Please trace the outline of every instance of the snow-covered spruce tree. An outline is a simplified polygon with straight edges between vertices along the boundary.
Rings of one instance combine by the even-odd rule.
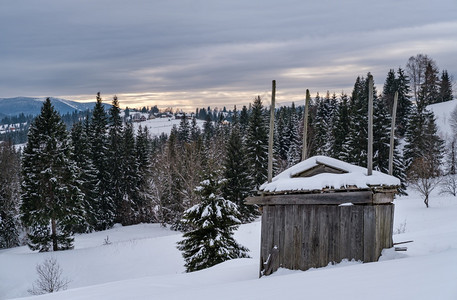
[[[391,118],[385,103],[381,99],[377,99],[373,104],[373,167],[377,170],[388,174],[388,168],[390,143]]]
[[[333,93],[329,100],[329,117],[327,134],[326,151],[328,156],[335,157],[334,155],[334,151],[336,142],[336,138],[334,134],[335,132],[334,130],[337,125],[339,117],[339,107],[341,100],[337,97],[335,93]],[[327,93],[327,97],[329,97],[329,93]]]
[[[136,223],[144,222],[149,223],[154,222],[154,214],[152,206],[152,197],[150,189],[151,177],[151,153],[152,155],[151,142],[147,127],[138,126],[137,137],[135,147],[136,158],[138,165],[138,198],[136,208]]]
[[[373,159],[373,167],[377,170],[388,174],[388,168],[390,144],[391,117],[386,106],[385,102],[378,98],[374,103],[373,130],[373,148],[374,152]],[[394,139],[393,175],[401,180],[401,184],[399,191],[400,193],[406,195],[406,169],[403,162],[403,158],[398,149],[398,141],[394,136]]]
[[[438,102],[440,98],[439,87],[439,83],[440,83],[438,75],[438,68],[430,62],[426,66],[424,76],[424,82],[421,84],[418,95],[418,101],[417,106],[418,104],[419,109],[424,109],[428,105],[433,104]]]
[[[211,115],[208,114],[203,125],[203,137],[205,144],[209,143],[209,142],[215,133],[215,129],[211,118]]]
[[[412,110],[411,94],[410,87],[410,82],[408,77],[403,69],[399,68],[397,71],[396,87],[398,92],[398,102],[397,106],[396,127],[396,136],[403,137],[405,133],[410,115]]]
[[[283,106],[276,111],[275,115],[274,138],[274,144],[273,146],[275,159],[274,160],[274,167],[275,171],[281,172],[287,168],[287,154],[290,143],[286,134],[287,122],[287,107]]]
[[[247,132],[247,130],[249,122],[250,114],[248,108],[245,106],[244,105],[240,113],[240,119],[239,117],[240,126],[240,130],[241,134],[245,139]]]
[[[52,250],[54,251],[68,249],[73,247],[72,229],[84,221],[83,216],[82,202],[84,196],[79,189],[77,179],[77,166],[71,158],[71,143],[64,124],[48,98],[44,103],[40,114],[31,125],[28,136],[28,141],[23,153],[23,169],[22,202],[21,210],[23,223],[28,229],[28,245],[32,250],[47,251]]]
[[[368,115],[368,80],[363,78],[357,77],[350,101],[349,132],[343,145],[342,159],[347,162],[361,166],[366,166],[367,160],[368,120],[367,113]],[[374,95],[376,95],[375,89],[373,91]]]
[[[435,170],[440,170],[441,160],[443,156],[444,143],[442,139],[438,136],[436,124],[433,112],[424,109],[420,111],[418,106],[413,111],[405,136],[404,156],[406,168],[409,169],[412,163],[418,158],[425,157],[428,166],[430,166]],[[436,171],[431,172],[436,174]]]
[[[123,138],[124,130],[122,119],[120,115],[120,108],[118,99],[115,95],[113,98],[112,105],[109,111],[108,136],[109,141],[108,150],[108,162],[110,178],[109,179],[110,185],[109,190],[111,194],[112,200],[116,208],[116,215],[115,222],[124,223],[124,197],[125,195],[123,190],[124,166],[123,148],[124,144]]]
[[[122,133],[121,150],[121,165],[122,167],[121,172],[120,189],[121,187],[122,198],[117,209],[119,222],[124,225],[129,225],[134,224],[137,217],[137,213],[141,205],[139,199],[139,180],[138,163],[135,150],[135,139],[132,124],[128,123]]]
[[[455,136],[454,136],[448,145],[446,149],[445,160],[444,177],[441,183],[441,193],[445,194],[449,194],[457,197],[457,140]]]
[[[393,109],[394,97],[395,93],[397,90],[397,81],[394,69],[390,69],[388,73],[385,81],[383,87],[382,96],[382,100],[388,108],[391,113]]]
[[[20,192],[20,184],[21,180],[20,175],[20,168],[21,168],[19,156],[11,142],[0,142],[0,222],[0,249],[14,247],[19,245],[19,233],[20,229],[19,214]]]
[[[186,114],[184,113],[180,122],[178,129],[178,141],[181,143],[186,143],[190,142],[191,136],[191,127],[187,118]]]
[[[444,102],[448,101],[453,100],[453,81],[452,79],[449,75],[447,70],[443,70],[440,78],[439,89],[439,102]]]
[[[254,100],[247,130],[246,145],[248,156],[248,163],[251,177],[253,180],[253,188],[257,189],[262,184],[267,180],[268,164],[268,132],[266,122],[265,114],[260,96],[257,96]]]
[[[190,133],[191,141],[197,142],[201,135],[201,130],[199,126],[197,124],[197,120],[194,116],[192,119]]]
[[[301,155],[302,145],[301,147],[302,140],[299,133],[299,122],[298,117],[294,103],[292,103],[289,121],[286,130],[287,138],[288,136],[289,145],[287,153],[287,157],[288,167],[290,167],[296,164],[301,161]]]
[[[222,189],[223,195],[224,198],[238,205],[238,207],[240,214],[240,220],[244,223],[251,222],[258,214],[256,205],[246,205],[245,202],[246,197],[250,194],[250,180],[248,166],[246,162],[246,154],[239,127],[239,123],[235,123],[232,129],[227,145],[227,149],[224,164],[224,174],[225,182]]]
[[[313,120],[313,127],[315,131],[315,136],[314,140],[315,152],[316,155],[327,155],[326,143],[327,141],[327,132],[331,129],[328,125],[329,117],[329,110],[328,103],[327,99],[320,96],[318,92],[315,98],[316,108],[316,114]]]
[[[96,175],[97,173],[92,163],[90,149],[90,143],[87,134],[87,129],[89,125],[87,118],[84,125],[80,121],[74,124],[71,130],[71,137],[73,149],[72,154],[72,158],[75,162],[79,171],[77,175],[81,190],[84,195],[84,199],[83,203],[85,222],[80,228],[75,228],[75,232],[81,233],[85,232],[89,232],[93,230],[96,222],[93,214],[95,210],[96,206],[95,202],[97,189],[96,182]]]
[[[97,95],[97,101],[93,111],[89,135],[91,144],[91,158],[96,171],[97,181],[96,207],[94,212],[95,222],[95,230],[105,230],[112,227],[114,224],[116,208],[112,198],[110,184],[111,173],[110,175],[108,140],[107,129],[108,122],[106,113],[102,103],[100,92]]]
[[[233,237],[233,233],[240,224],[239,215],[236,204],[223,198],[220,191],[222,183],[218,174],[213,170],[197,189],[200,199],[200,203],[185,211],[182,222],[186,224],[190,230],[183,235],[184,239],[178,242],[178,248],[182,253],[185,260],[185,267],[187,272],[195,271],[207,268],[231,259],[247,257],[248,249],[238,244]]]
[[[333,138],[333,144],[330,152],[332,157],[339,159],[342,159],[343,145],[349,133],[349,108],[348,97],[346,94],[342,94],[340,103],[337,107],[336,115],[332,132]]]
[[[179,144],[177,140],[178,131],[175,125],[172,128],[165,150],[166,153],[164,165],[165,171],[165,177],[163,183],[167,185],[166,193],[163,198],[162,204],[163,218],[164,223],[171,224],[173,229],[177,230],[181,229],[180,222],[183,213],[185,209],[183,196],[181,192],[183,188],[182,168]]]

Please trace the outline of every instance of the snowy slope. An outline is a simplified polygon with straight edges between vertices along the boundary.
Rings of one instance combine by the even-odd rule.
[[[447,101],[448,102],[439,103],[427,106],[427,109],[431,110],[435,115],[437,127],[438,127],[440,136],[447,141],[451,137],[452,129],[450,123],[451,118],[451,114],[457,106],[457,100]]]
[[[46,98],[15,97],[17,98],[0,98],[0,114],[4,115],[13,116],[19,115],[21,113],[28,115],[36,115],[40,114],[43,103]],[[87,102],[85,103],[51,97],[51,102],[56,110],[62,115],[67,113],[71,113],[75,111],[85,111],[91,109],[95,106],[95,102]],[[112,105],[104,103],[103,104],[106,110]]]
[[[418,195],[412,192],[410,196],[396,199],[394,231],[401,232],[394,235],[394,241],[414,240],[408,246],[408,252],[396,252],[391,249],[385,250],[380,262],[363,264],[356,262],[344,262],[337,265],[303,272],[281,269],[271,276],[258,279],[260,222],[241,226],[236,235],[237,241],[251,249],[251,259],[240,259],[227,262],[206,270],[193,273],[183,273],[183,261],[175,245],[182,235],[156,225],[139,225],[127,227],[117,227],[108,231],[78,236],[75,250],[52,253],[33,253],[25,247],[0,251],[0,300],[27,295],[26,291],[36,277],[34,266],[50,255],[56,257],[71,282],[67,291],[40,296],[35,299],[252,299],[300,299],[304,298],[331,299],[457,299],[457,201],[455,197],[445,197],[434,194],[430,201],[431,208],[427,209]],[[107,235],[112,244],[102,245]]]
[[[181,121],[180,119],[168,118],[157,118],[155,119],[147,120],[143,122],[134,123],[134,131],[137,132],[139,126],[147,127],[149,132],[151,136],[159,136],[163,133],[169,135],[174,124],[178,127]],[[204,121],[202,120],[197,120],[197,125],[202,128]],[[188,123],[191,123],[190,119]]]

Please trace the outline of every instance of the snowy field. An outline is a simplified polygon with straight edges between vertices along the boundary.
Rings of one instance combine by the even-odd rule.
[[[134,132],[137,132],[139,126],[147,127],[149,132],[151,136],[160,136],[163,132],[169,136],[173,125],[176,125],[178,128],[181,121],[180,119],[168,118],[157,118],[155,119],[148,120],[141,122],[137,122],[133,123],[134,128]],[[204,122],[203,120],[197,120],[197,125],[202,129]],[[192,120],[189,120],[189,124],[191,125]]]
[[[63,270],[63,275],[71,281],[66,291],[40,296],[30,296],[31,299],[242,299],[421,299],[457,299],[457,198],[434,194],[430,200],[430,208],[426,208],[418,194],[410,191],[410,196],[395,199],[394,242],[415,240],[407,245],[408,252],[396,252],[391,249],[384,250],[379,262],[363,264],[359,262],[344,262],[337,265],[302,272],[282,269],[268,277],[258,278],[260,233],[260,222],[243,225],[236,233],[237,241],[251,250],[250,254],[252,258],[233,260],[199,272],[184,273],[183,260],[180,253],[176,248],[176,242],[182,238],[180,234],[155,224],[147,224],[125,227],[116,227],[107,231],[77,236],[74,250],[50,253],[31,252],[26,246],[0,251],[0,299],[28,296],[27,290],[36,278],[35,266],[49,256],[55,257]],[[107,236],[111,244],[104,244]]]

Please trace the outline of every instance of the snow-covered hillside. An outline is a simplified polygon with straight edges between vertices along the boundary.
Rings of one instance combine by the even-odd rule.
[[[452,129],[450,123],[451,118],[451,114],[457,106],[457,100],[453,100],[451,101],[434,104],[427,107],[429,109],[433,112],[436,118],[437,128],[438,126],[440,136],[447,141],[451,136]]]
[[[35,265],[50,256],[55,257],[63,269],[64,276],[71,280],[68,291],[39,296],[35,299],[251,299],[450,299],[457,300],[457,198],[433,195],[427,210],[418,194],[410,191],[410,196],[396,199],[394,234],[394,242],[412,240],[406,252],[396,252],[391,249],[385,250],[379,262],[363,264],[359,262],[344,262],[337,265],[303,272],[281,269],[271,276],[258,279],[260,221],[241,226],[236,235],[237,241],[251,249],[251,258],[233,260],[199,272],[184,273],[183,260],[175,244],[182,238],[180,234],[154,224],[118,227],[106,231],[76,236],[76,250],[48,253],[33,253],[26,246],[0,251],[0,299],[27,296],[27,290],[36,278]],[[105,245],[107,235],[111,244]]]
[[[40,114],[41,108],[46,98],[17,97],[15,98],[0,98],[0,115],[12,116],[16,116],[22,113],[25,115],[36,115]],[[95,106],[95,102],[86,102],[86,103],[50,97],[51,101],[54,107],[61,115],[78,111],[85,111],[91,109]],[[107,111],[111,105],[107,103],[102,103]]]
[[[157,119],[145,120],[147,121],[133,123],[135,132],[137,131],[139,126],[146,127],[147,127],[149,132],[151,136],[159,136],[163,133],[169,135],[173,126],[175,124],[178,128],[181,121],[180,119],[170,118],[155,118]],[[197,125],[201,128],[202,128],[204,121],[200,120],[197,120]],[[189,122],[191,122],[190,119]]]

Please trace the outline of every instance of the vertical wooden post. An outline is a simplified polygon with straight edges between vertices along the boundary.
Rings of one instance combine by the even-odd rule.
[[[373,163],[373,78],[371,74],[368,77],[368,132],[368,152],[367,157],[368,155],[367,168],[367,174],[368,176],[372,175]]]
[[[304,120],[303,137],[302,160],[308,159],[307,158],[307,142],[308,122],[309,106],[310,98],[310,94],[308,88],[306,91],[305,107],[304,116]]]
[[[272,182],[273,166],[273,145],[274,125],[275,103],[276,82],[273,79],[272,84],[272,94],[270,110],[270,119],[269,138],[268,159],[268,183]]]
[[[394,138],[396,118],[397,107],[398,99],[398,91],[396,91],[394,97],[393,107],[392,118],[391,126],[390,141],[389,161],[389,175],[393,175],[393,166],[394,144]]]

